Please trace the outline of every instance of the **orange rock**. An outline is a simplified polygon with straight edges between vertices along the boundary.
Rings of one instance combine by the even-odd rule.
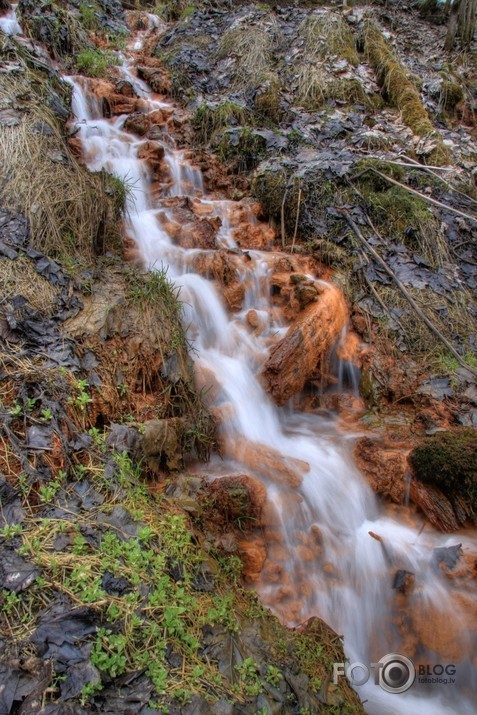
[[[147,115],[140,112],[134,112],[128,116],[123,126],[124,130],[138,135],[143,136],[147,133],[151,125],[151,121]]]
[[[317,558],[320,554],[316,550],[314,551],[306,546],[301,545],[296,547],[295,552],[296,556],[303,562],[308,562],[313,560]]]
[[[347,321],[347,310],[344,298],[338,288],[330,284],[323,291],[318,301],[308,306],[290,328],[285,337],[271,349],[270,355],[261,371],[262,382],[267,390],[278,404],[285,404],[288,399],[302,390],[306,382],[324,359],[338,339]]]
[[[275,237],[275,232],[271,227],[265,224],[253,225],[250,223],[245,223],[232,231],[232,235],[238,246],[241,248],[256,250],[262,250],[274,244]]]
[[[417,597],[410,605],[410,616],[413,630],[421,644],[425,647],[441,656],[442,662],[451,663],[458,662],[464,658],[466,654],[468,626],[466,619],[452,617],[448,611],[439,607],[427,599]]]
[[[411,501],[421,508],[428,519],[435,527],[444,532],[452,532],[460,529],[460,524],[457,518],[451,503],[447,498],[439,489],[432,485],[424,484],[415,480],[411,480],[409,492]]]
[[[243,578],[250,583],[256,583],[260,577],[266,558],[266,547],[258,537],[253,539],[241,539],[238,543],[239,554],[243,562]]]
[[[258,480],[247,475],[239,475],[235,476],[226,476],[216,479],[207,486],[207,492],[213,508],[219,512],[220,518],[228,522],[240,522],[239,525],[242,530],[260,526],[262,513],[267,497],[264,485]]]
[[[365,475],[373,490],[389,498],[396,503],[403,503],[406,492],[406,476],[408,469],[406,454],[401,450],[386,449],[378,441],[365,437],[358,440],[355,445],[354,453],[358,466]]]
[[[236,261],[241,259],[224,250],[220,250],[215,252],[206,254],[199,254],[194,257],[193,266],[197,272],[207,277],[211,276],[221,283],[224,296],[231,310],[237,311],[241,309],[242,304],[245,292],[244,286],[240,278],[236,265]],[[202,221],[207,222],[213,221],[213,219],[202,219]]]
[[[271,447],[258,443],[239,438],[229,442],[223,447],[226,455],[244,464],[250,469],[263,477],[286,485],[294,489],[301,485],[302,474],[309,471],[309,465],[305,462],[289,457],[285,457]]]

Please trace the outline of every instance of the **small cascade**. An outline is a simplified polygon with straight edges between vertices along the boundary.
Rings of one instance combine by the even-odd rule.
[[[0,31],[7,35],[11,36],[22,35],[22,29],[18,21],[16,12],[17,6],[16,4],[11,6],[11,9],[4,15],[0,17]]]
[[[475,645],[465,627],[475,606],[475,596],[464,582],[454,589],[434,561],[433,550],[461,540],[467,553],[477,553],[476,543],[469,534],[450,537],[434,532],[415,517],[413,524],[405,507],[388,512],[380,504],[352,461],[352,439],[340,431],[334,417],[275,405],[258,376],[271,351],[288,332],[290,322],[280,305],[279,268],[286,254],[272,250],[267,226],[260,224],[246,202],[232,202],[206,194],[200,171],[192,166],[167,134],[159,140],[168,170],[160,192],[152,191],[153,179],[146,163],[139,157],[147,142],[124,130],[125,116],[105,119],[86,79],[68,78],[74,89],[72,107],[87,166],[94,171],[103,168],[126,180],[130,188],[125,234],[134,239],[149,270],[167,266],[169,276],[180,289],[198,379],[213,386],[210,406],[219,419],[224,458],[207,466],[208,473],[252,475],[266,486],[268,498],[262,533],[268,550],[254,586],[265,603],[291,627],[302,623],[312,616],[320,616],[345,638],[345,650],[351,662],[374,663],[389,653],[405,651],[409,646],[422,663],[458,661],[458,686],[432,687],[418,684],[399,696],[380,687],[372,679],[357,689],[370,714],[437,715],[452,712],[473,714],[472,691],[476,684],[472,661]],[[336,377],[336,390],[357,391],[357,374],[349,358],[350,339],[344,314],[330,369]],[[220,222],[218,237],[221,251],[189,241],[186,218],[179,222],[174,211],[182,200],[181,209]],[[153,95],[147,85],[135,76],[132,62],[126,59],[122,71],[144,103],[144,111],[171,110],[171,106]],[[337,287],[312,275],[297,263],[293,269],[308,288],[330,297],[330,304],[343,311],[345,303]],[[228,284],[218,292],[217,277],[226,259],[227,270],[237,276],[238,296]],[[241,250],[241,227],[246,221],[256,234],[257,246]],[[405,594],[396,580],[399,573],[413,573],[415,589]],[[290,266],[296,258],[288,255]]]

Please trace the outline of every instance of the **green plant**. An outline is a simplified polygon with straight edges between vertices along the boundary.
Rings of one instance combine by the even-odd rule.
[[[80,699],[80,704],[85,707],[90,701],[91,697],[102,689],[102,685],[101,681],[96,682],[92,681],[83,686],[81,693],[79,697]]]
[[[41,500],[45,503],[50,503],[54,498],[57,493],[61,487],[61,481],[52,480],[46,485],[44,485],[39,488],[38,493]]]
[[[245,686],[245,692],[250,696],[257,696],[262,692],[263,686],[259,674],[259,666],[253,658],[249,657],[244,659],[240,665],[236,665],[235,668],[239,675]]]
[[[0,537],[7,539],[11,539],[20,534],[21,534],[23,528],[21,524],[7,525],[0,529]]]
[[[99,28],[99,23],[97,15],[99,9],[96,3],[90,3],[82,2],[79,8],[79,14],[80,22],[85,29],[89,31],[97,31]]]
[[[99,628],[96,639],[92,646],[91,661],[99,670],[104,672],[112,678],[122,675],[126,670],[126,665],[127,659],[125,654],[126,644],[126,637],[122,634],[114,634],[109,630],[105,628]]]
[[[43,422],[47,422],[51,420],[53,418],[53,414],[51,408],[44,408],[41,410],[41,414],[40,418]]]
[[[78,380],[73,383],[73,387],[75,394],[68,399],[68,402],[74,406],[79,408],[83,412],[85,411],[88,404],[92,401],[86,389],[89,387],[87,380]]]
[[[278,687],[280,683],[283,679],[283,675],[279,668],[271,664],[268,664],[265,676],[265,680],[274,687]]]
[[[12,613],[20,603],[21,597],[16,593],[12,591],[2,590],[2,601],[0,605],[1,611],[10,616]]]
[[[113,52],[100,50],[96,48],[89,47],[82,50],[77,54],[75,59],[77,71],[91,77],[101,77],[105,76],[107,71],[111,66],[118,65],[120,61],[118,57]]]
[[[22,415],[22,407],[17,400],[15,402],[13,406],[9,411],[13,418],[14,417],[18,417]]]

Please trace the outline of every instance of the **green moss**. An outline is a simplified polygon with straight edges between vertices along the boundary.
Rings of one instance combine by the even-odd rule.
[[[274,123],[278,122],[281,112],[280,108],[281,94],[281,85],[277,74],[270,72],[263,75],[259,88],[256,93],[254,101],[258,117],[265,120],[269,120]]]
[[[251,188],[253,196],[259,200],[266,214],[270,217],[280,218],[282,204],[288,181],[288,177],[284,168],[263,166],[253,177]]]
[[[365,28],[365,50],[369,60],[376,73],[378,80],[391,103],[400,110],[403,120],[418,136],[436,136],[437,146],[429,158],[432,163],[441,165],[449,162],[450,158],[448,151],[442,142],[442,138],[436,133],[428,114],[420,98],[418,91],[380,31],[374,23],[368,22]]]
[[[444,109],[449,111],[453,111],[458,103],[462,101],[465,95],[462,86],[455,82],[448,81],[444,80],[441,87],[440,102]]]
[[[474,516],[477,515],[477,430],[461,428],[448,432],[442,432],[424,439],[422,443],[414,449],[410,456],[410,462],[416,478],[425,483],[435,485],[447,496],[452,500],[457,497],[463,497]]]
[[[266,144],[265,140],[249,126],[244,126],[237,131],[231,130],[225,131],[217,145],[218,152],[221,159],[225,161],[233,161],[235,164],[235,169],[237,173],[241,173],[245,171],[249,171],[254,168],[265,154]]]
[[[252,121],[251,114],[247,108],[232,101],[227,100],[217,105],[205,103],[200,106],[195,112],[192,118],[192,125],[195,129],[198,140],[202,143],[206,144],[212,140],[216,134],[232,126],[239,126],[250,125]]]

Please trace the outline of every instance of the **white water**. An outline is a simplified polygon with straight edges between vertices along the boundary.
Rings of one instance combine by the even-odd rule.
[[[184,249],[174,244],[164,228],[159,216],[169,217],[168,209],[150,197],[151,178],[143,162],[137,160],[137,152],[145,141],[121,130],[125,117],[102,119],[99,105],[89,92],[87,80],[69,78],[74,88],[72,109],[79,130],[87,166],[92,170],[103,168],[125,179],[133,186],[128,206],[126,233],[134,238],[149,269],[168,267],[168,275],[180,289],[185,308],[184,322],[194,346],[197,373],[211,372],[216,382],[214,406],[227,416],[221,427],[223,438],[234,458],[217,465],[218,473],[255,473],[266,485],[281,540],[282,556],[279,567],[270,555],[266,564],[276,567],[277,580],[263,578],[258,589],[263,600],[292,625],[318,614],[345,638],[345,650],[351,662],[371,663],[391,652],[402,652],[396,624],[392,575],[399,568],[415,573],[416,585],[407,605],[428,604],[445,614],[435,629],[468,618],[458,607],[445,576],[432,564],[433,548],[462,542],[476,553],[475,543],[459,534],[451,537],[404,523],[380,507],[371,489],[351,461],[350,439],[339,432],[333,420],[276,407],[256,380],[256,372],[267,356],[271,344],[283,336],[287,327],[276,316],[270,302],[268,280],[273,253],[248,250],[246,259],[237,248],[229,222],[234,203],[205,196],[200,172],[189,165],[170,137],[165,136],[163,144],[172,182],[164,186],[164,196],[188,195],[222,219],[219,237],[224,246],[235,250],[234,259],[246,289],[242,310],[230,316],[214,283],[194,272],[197,258],[211,253],[200,249]],[[469,655],[456,664],[458,685],[414,685],[410,691],[399,695],[388,693],[372,683],[356,688],[369,713],[379,715],[395,713],[434,715],[449,713],[475,713],[475,706],[469,698],[476,681],[470,658],[475,646],[463,628],[460,634],[462,649]],[[264,472],[261,460],[263,446],[303,480],[300,487],[292,487]],[[300,555],[299,545],[315,524],[321,532],[321,554],[306,562]],[[136,78],[129,64],[122,69],[140,96],[148,100],[149,111],[168,106],[154,98],[147,86]],[[252,334],[245,321],[248,308],[256,308],[264,327],[259,335]],[[452,662],[452,658],[419,649],[418,663]],[[252,443],[259,444],[254,462],[246,452]],[[381,537],[382,543],[369,535],[370,530]]]
[[[22,29],[18,22],[16,12],[16,5],[12,5],[10,10],[4,15],[0,19],[0,31],[7,35],[13,36],[22,34]]]

